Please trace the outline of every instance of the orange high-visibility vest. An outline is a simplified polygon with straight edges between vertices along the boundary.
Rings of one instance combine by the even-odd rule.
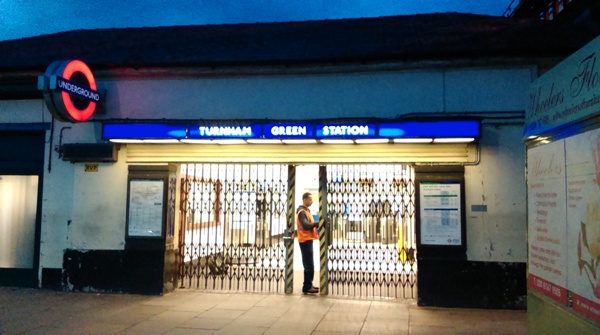
[[[297,233],[298,238],[298,242],[301,243],[312,240],[318,239],[317,228],[312,228],[308,230],[304,229],[299,219],[299,214],[304,211],[307,218],[310,223],[314,223],[313,217],[309,211],[302,209],[296,213]]]

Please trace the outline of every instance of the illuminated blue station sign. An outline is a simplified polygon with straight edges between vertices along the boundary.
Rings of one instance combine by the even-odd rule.
[[[106,139],[183,139],[187,137],[187,125],[156,124],[128,123],[119,123],[117,124],[105,124],[103,127],[103,137]]]
[[[376,138],[376,124],[326,124],[324,125],[316,125],[316,137],[321,139],[332,138],[354,139],[355,138]]]
[[[229,126],[189,126],[189,139],[222,139],[226,138],[239,139],[247,139],[260,138],[261,132],[261,125],[248,125],[242,126],[233,125]]]
[[[269,139],[307,139],[314,138],[315,134],[314,130],[314,126],[310,124],[265,124],[263,127],[264,132],[263,133],[264,138]]]
[[[384,138],[441,138],[464,137],[480,137],[480,127],[478,121],[469,120],[467,121],[417,121],[393,123],[385,123],[379,124],[378,136]]]
[[[107,123],[103,125],[103,139],[109,139],[259,139],[358,139],[381,138],[393,139],[402,138],[433,138],[480,137],[480,125],[478,121],[472,120],[450,120],[446,121],[418,121],[387,123],[324,123],[320,124],[300,123],[231,124],[209,125],[199,125],[159,123]]]

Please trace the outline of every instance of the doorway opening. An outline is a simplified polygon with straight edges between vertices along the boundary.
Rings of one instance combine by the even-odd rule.
[[[411,165],[379,164],[300,165],[294,167],[295,173],[290,174],[287,165],[275,164],[182,164],[180,170],[181,181],[180,192],[179,281],[181,287],[207,289],[273,292],[285,292],[286,251],[284,234],[287,229],[295,230],[295,209],[302,203],[301,197],[304,192],[311,192],[315,201],[310,209],[315,218],[323,221],[325,244],[315,240],[315,286],[319,286],[325,273],[328,294],[367,297],[416,298],[416,249],[414,219],[414,171]],[[300,292],[303,269],[298,243],[294,240],[293,279],[294,292]],[[327,254],[326,269],[321,269],[322,256]],[[320,218],[319,214],[324,207],[325,218]]]
[[[284,292],[285,247],[283,241],[283,233],[287,226],[287,166],[274,164],[182,164],[180,171],[181,175],[180,198],[180,220],[178,274],[181,287],[226,290]]]

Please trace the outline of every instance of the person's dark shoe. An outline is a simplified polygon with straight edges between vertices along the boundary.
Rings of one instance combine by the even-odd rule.
[[[302,292],[306,295],[307,294],[314,294],[319,293],[319,289],[315,287],[311,287],[308,291],[304,291]]]

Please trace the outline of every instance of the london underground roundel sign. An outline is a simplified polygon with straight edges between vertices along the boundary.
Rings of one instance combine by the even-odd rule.
[[[45,102],[53,116],[59,120],[65,122],[81,122],[89,120],[96,110],[101,97],[97,89],[97,85],[94,77],[88,66],[83,62],[79,60],[67,60],[65,61],[55,61],[49,65],[44,75],[38,78],[38,89],[43,91]]]

